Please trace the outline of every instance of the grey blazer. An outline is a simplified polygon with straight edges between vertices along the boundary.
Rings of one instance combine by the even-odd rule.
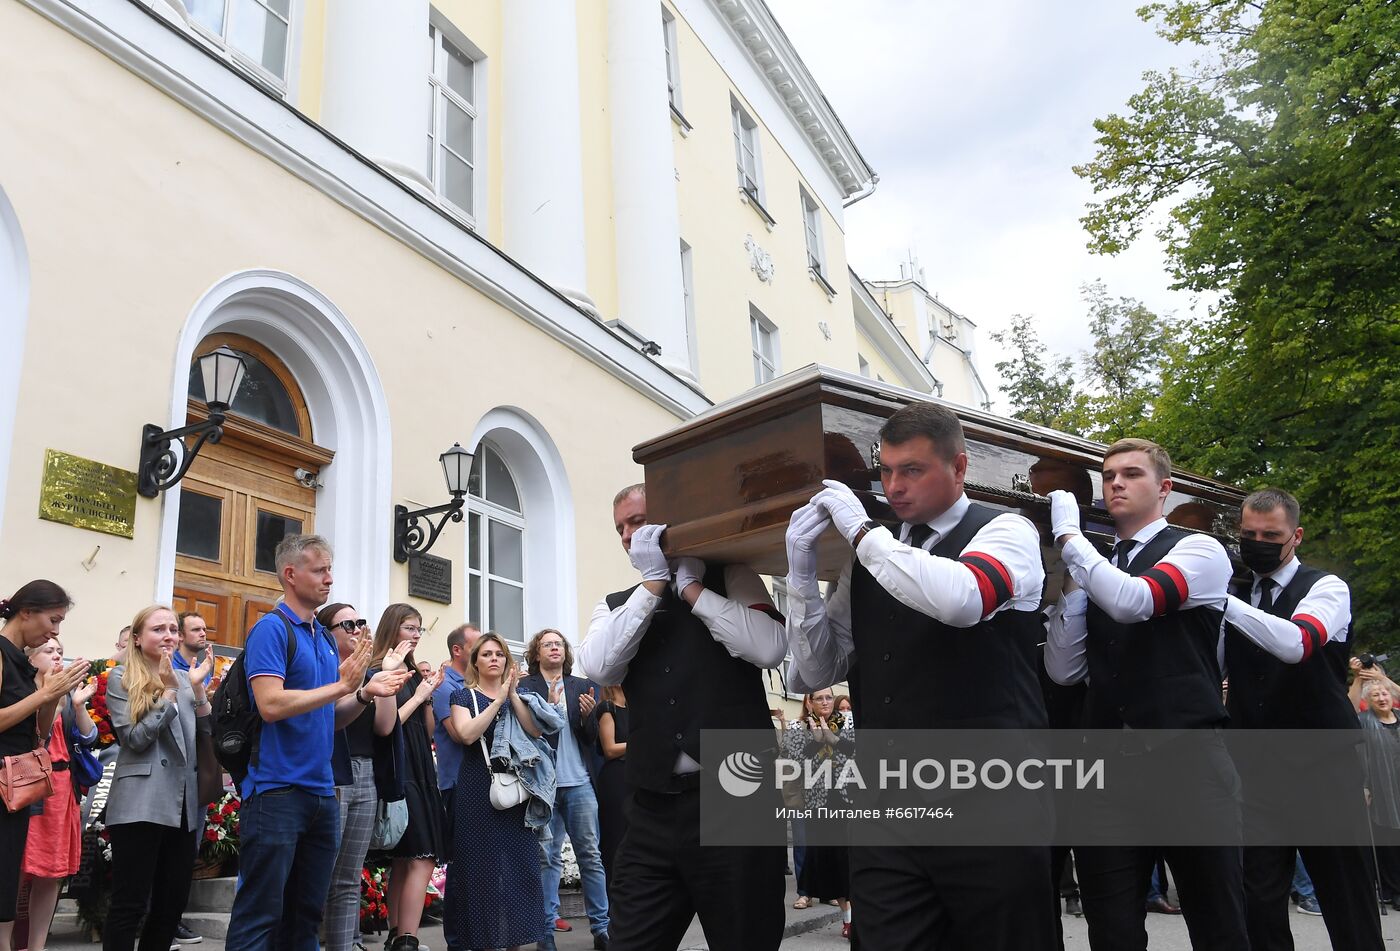
[[[107,803],[106,824],[144,822],[178,828],[183,824],[186,829],[199,829],[204,805],[198,802],[196,731],[207,734],[211,731],[210,717],[195,717],[193,692],[187,676],[178,676],[177,700],[172,704],[160,699],[137,724],[130,721],[130,701],[122,682],[125,666],[117,666],[108,676],[108,707],[120,750]]]

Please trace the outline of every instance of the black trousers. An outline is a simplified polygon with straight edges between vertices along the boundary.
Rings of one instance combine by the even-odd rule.
[[[196,830],[187,830],[142,822],[116,824],[108,827],[112,846],[112,873],[113,889],[110,908],[103,930],[103,951],[130,951],[137,943],[139,926],[140,951],[168,951],[187,903],[196,853]]]
[[[1395,831],[1381,826],[1373,826],[1373,834],[1376,840],[1375,851],[1375,858],[1379,863],[1379,868],[1369,854],[1365,857],[1371,872],[1371,882],[1373,886],[1378,886],[1380,898],[1388,903],[1400,897],[1400,846],[1392,844],[1383,844],[1388,836],[1394,836]]]
[[[611,951],[667,951],[678,947],[692,919],[698,914],[709,946],[727,951],[771,951],[780,945],[785,922],[784,850],[777,846],[700,846],[699,790],[665,794],[635,789],[628,814],[628,828],[617,850],[609,893]]]
[[[1379,951],[1384,947],[1378,912],[1365,849],[1352,846],[1303,846],[1298,849],[1313,883],[1333,948],[1348,951]],[[1294,945],[1289,919],[1289,896],[1295,865],[1294,848],[1283,846],[1259,846],[1244,849],[1244,879],[1247,920],[1251,951],[1293,951]]]
[[[850,847],[851,900],[862,946],[883,951],[1034,951],[1057,948],[1058,901],[1050,869],[1049,847],[918,847],[884,844]]]
[[[22,863],[26,844],[30,815],[28,808],[15,813],[10,812],[0,803],[0,922],[14,922],[16,914]]]

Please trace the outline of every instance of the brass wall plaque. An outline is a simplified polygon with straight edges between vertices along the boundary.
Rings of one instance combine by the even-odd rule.
[[[46,452],[40,494],[39,514],[40,518],[127,538],[133,538],[136,501],[136,473],[58,451],[49,448]]]

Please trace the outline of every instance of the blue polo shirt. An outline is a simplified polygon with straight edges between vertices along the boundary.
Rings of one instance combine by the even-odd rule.
[[[334,796],[332,763],[334,732],[334,703],[328,703],[314,710],[275,722],[263,722],[257,763],[249,769],[244,791],[246,797],[285,787],[295,787],[320,796]],[[282,677],[285,690],[310,690],[338,681],[340,660],[332,639],[316,620],[301,621],[280,601],[275,610],[288,620],[297,639],[297,651],[290,670],[286,666],[287,628],[274,613],[267,614],[252,627],[246,640],[244,663],[249,682],[261,674]]]
[[[451,715],[451,695],[465,686],[464,676],[450,665],[446,668],[443,682],[432,694],[432,704],[435,721],[434,738],[437,762],[438,789],[448,789],[455,786],[464,752],[463,747],[452,739],[446,731],[445,722]]]
[[[177,670],[188,672],[191,668],[190,664],[183,656],[178,647],[171,656],[172,667]],[[210,673],[206,675],[204,683],[207,688],[212,681],[213,673],[212,668]]]

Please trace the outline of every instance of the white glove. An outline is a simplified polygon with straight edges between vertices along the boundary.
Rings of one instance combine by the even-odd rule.
[[[641,573],[643,581],[655,581],[670,582],[671,573],[667,558],[662,552],[660,545],[660,537],[668,526],[648,524],[636,529],[630,540],[629,557],[632,565]]]
[[[830,516],[823,507],[810,503],[795,510],[791,517],[786,536],[788,564],[788,584],[794,591],[815,592],[817,578],[817,565],[816,550],[819,537],[832,524]]]
[[[703,584],[703,579],[705,572],[705,565],[702,560],[692,557],[682,557],[675,562],[675,590],[678,595],[682,595],[686,588],[695,583]]]
[[[848,486],[833,480],[823,480],[824,489],[816,494],[811,501],[813,505],[822,507],[829,515],[834,525],[847,541],[851,541],[869,517],[859,499]]]
[[[1073,494],[1064,490],[1055,490],[1050,493],[1052,535],[1057,540],[1065,535],[1081,533],[1080,513],[1077,500]]]

